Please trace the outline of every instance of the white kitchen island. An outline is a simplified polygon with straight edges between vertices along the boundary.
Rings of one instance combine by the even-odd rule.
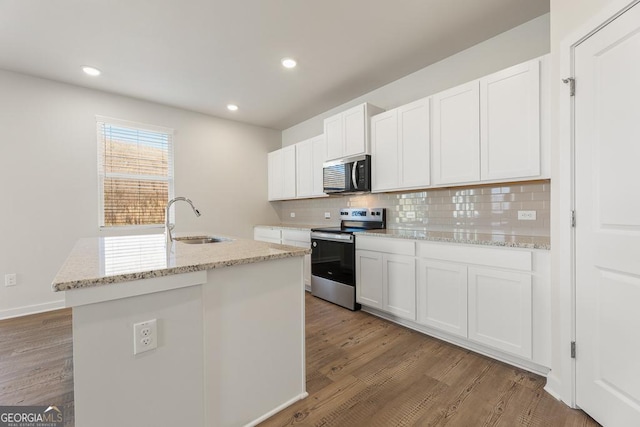
[[[65,291],[66,305],[73,309],[75,419],[77,426],[235,426],[254,425],[283,408],[307,396],[305,384],[303,256],[309,253],[307,249],[239,239],[224,242],[196,245],[174,242],[167,253],[162,235],[93,238],[79,240],[53,282],[53,291]],[[134,324],[156,319],[158,348],[134,355]]]

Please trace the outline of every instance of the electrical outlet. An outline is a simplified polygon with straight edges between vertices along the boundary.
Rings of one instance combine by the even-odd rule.
[[[151,350],[156,349],[157,347],[157,319],[152,319],[144,322],[134,324],[134,355]]]
[[[536,220],[536,211],[518,211],[518,220]]]
[[[291,212],[290,215],[291,218],[295,218],[296,215],[295,212]]]
[[[6,274],[5,277],[5,285],[6,287],[15,286],[17,285],[17,277],[15,273],[11,273],[13,274]]]
[[[416,218],[416,214],[415,211],[407,211],[406,214],[406,218],[409,219],[414,219]]]
[[[329,212],[325,212],[324,214],[324,218],[326,219],[330,219],[331,217],[331,213]]]

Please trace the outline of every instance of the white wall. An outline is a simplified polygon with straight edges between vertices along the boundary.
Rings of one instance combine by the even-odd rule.
[[[549,53],[549,13],[539,17],[411,74],[285,130],[282,134],[282,146],[290,145],[323,133],[323,119],[362,102],[367,102],[385,109],[390,109],[430,95],[530,59]]]
[[[570,119],[568,115],[568,89],[560,80],[569,76],[568,46],[587,34],[590,30],[632,2],[628,0],[551,0],[550,9],[552,108],[551,114],[552,152],[551,232],[553,249],[552,254],[552,329],[552,370],[548,377],[547,390],[570,405],[574,405],[574,397],[572,377],[573,366],[569,354],[570,343],[573,337],[572,270],[572,261],[571,242],[572,230],[569,224],[569,213],[572,207],[571,201],[573,196],[571,190],[572,168],[570,139],[560,130],[563,126],[566,131]]]
[[[98,224],[97,149],[95,115],[100,115],[167,127],[175,129],[175,194],[191,198],[203,214],[197,219],[186,204],[176,207],[177,231],[205,231],[250,238],[253,224],[278,222],[277,213],[267,200],[266,167],[266,153],[277,149],[281,143],[280,132],[138,100],[0,70],[0,279],[0,318],[59,307],[62,295],[50,291],[50,283],[78,238],[99,235]],[[4,275],[8,273],[17,273],[18,286],[4,287]]]

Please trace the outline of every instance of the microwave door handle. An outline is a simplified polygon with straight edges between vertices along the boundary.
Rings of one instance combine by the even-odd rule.
[[[358,161],[354,161],[352,165],[352,179],[353,187],[356,191],[358,189],[357,178],[357,167]]]

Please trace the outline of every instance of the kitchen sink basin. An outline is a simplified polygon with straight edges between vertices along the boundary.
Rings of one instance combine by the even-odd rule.
[[[218,237],[204,236],[191,236],[187,237],[176,237],[173,239],[182,243],[193,244],[206,244],[222,242],[230,241],[230,239]]]

